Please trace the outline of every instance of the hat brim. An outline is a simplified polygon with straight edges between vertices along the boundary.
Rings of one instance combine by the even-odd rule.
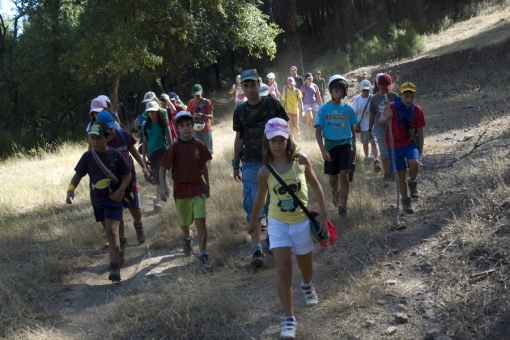
[[[151,99],[143,100],[142,103],[147,103],[156,99],[158,98],[153,98]]]
[[[110,133],[103,131],[91,131],[87,134],[90,135],[105,136]]]
[[[98,113],[103,111],[106,108],[102,107],[93,107],[95,108],[90,108],[92,109],[88,112],[90,113],[94,112],[98,112]]]
[[[277,136],[281,136],[285,138],[285,139],[289,139],[289,135],[291,134],[281,131],[276,131],[272,132],[268,132],[266,133],[266,137],[268,140],[273,138]]]
[[[379,85],[379,88],[383,91],[391,91],[392,89],[392,85]]]
[[[366,86],[362,88],[359,89],[361,90],[370,90],[371,88],[371,86],[367,86],[369,85]]]
[[[145,110],[148,112],[152,112],[159,111],[159,108],[157,108],[151,109],[153,108]]]
[[[197,91],[190,93],[194,96],[197,95],[201,95],[202,93],[202,91]]]
[[[246,78],[242,78],[241,81],[241,83],[245,81],[251,80],[252,81],[258,81],[259,79],[258,77],[252,76],[247,76]]]
[[[406,88],[401,88],[400,91],[402,93],[409,91],[410,92],[416,93],[416,89],[409,87],[404,87]]]

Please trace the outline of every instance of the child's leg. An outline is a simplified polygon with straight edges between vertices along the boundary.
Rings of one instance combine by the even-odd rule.
[[[309,111],[306,111],[306,125],[309,131],[310,132],[312,128],[313,123],[312,118],[313,120],[313,114],[311,110],[307,110]]]
[[[122,220],[120,221],[119,222],[119,237],[123,237],[125,236],[124,227],[124,221]]]
[[[292,276],[293,268],[292,270],[291,247],[279,247],[272,249],[276,265],[277,277],[277,289],[278,293],[282,306],[284,310],[285,316],[293,316],[293,299],[292,280]]]
[[[378,149],[375,141],[373,140],[371,140],[370,143],[371,147],[371,151],[374,157],[374,159],[377,159],[378,157]]]
[[[132,216],[135,223],[137,223],[141,222],[142,218],[142,212],[141,208],[129,208],[129,210]],[[123,235],[122,233],[121,236]]]
[[[182,231],[184,236],[189,237],[190,237],[190,227],[189,225],[187,226],[181,226],[181,231]]]
[[[368,157],[369,153],[368,152],[368,144],[361,144],[363,145],[363,149],[365,157]]]
[[[399,170],[397,173],[399,188],[400,194],[402,198],[406,197],[408,196],[407,191],[406,173],[406,169],[402,170]]]
[[[417,178],[417,177],[419,170],[419,161],[416,159],[410,159],[409,161],[408,159],[409,169],[409,175],[411,182],[414,182]]]
[[[159,198],[160,196],[161,190],[161,186],[160,184],[156,184],[155,186],[156,198]]]
[[[349,170],[341,170],[339,175],[340,179],[340,198],[341,204],[347,205],[348,196],[349,192]]]
[[[332,189],[334,193],[338,192],[339,186],[339,174],[335,174],[337,175],[329,175],[329,182]]]
[[[302,277],[303,283],[307,285],[311,283],[313,275],[314,270],[312,260],[312,252],[302,255],[297,255],[296,253],[296,260],[300,269]]]
[[[109,250],[110,262],[117,263],[119,262],[120,240],[119,242],[119,221],[109,219],[105,217],[105,220],[101,223],[104,223],[106,234],[108,240],[109,246]]]
[[[196,218],[195,221],[195,227],[196,225],[198,231],[199,249],[201,251],[206,251],[207,243],[207,236],[206,222],[205,218]]]

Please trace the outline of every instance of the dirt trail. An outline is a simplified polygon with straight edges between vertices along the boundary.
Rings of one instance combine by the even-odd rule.
[[[126,234],[130,244],[126,253],[126,260],[122,273],[122,283],[113,285],[107,279],[107,252],[105,247],[89,254],[90,262],[87,268],[76,272],[63,287],[56,299],[56,309],[61,317],[53,329],[64,339],[89,339],[97,330],[98,325],[93,323],[98,308],[114,303],[117,298],[139,292],[158,283],[153,278],[163,275],[170,276],[178,273],[182,266],[193,265],[196,258],[185,258],[179,250],[165,248],[154,250],[147,246],[169,214],[152,212],[152,201],[144,191],[144,225],[148,234],[147,244],[137,245],[131,217],[126,213]],[[400,249],[400,254],[391,257],[401,265],[393,263],[376,274],[388,279],[403,278],[397,280],[398,289],[374,292],[385,302],[368,308],[365,315],[352,316],[346,320],[331,319],[331,324],[320,332],[312,326],[300,334],[301,338],[334,339],[350,327],[352,338],[376,338],[386,330],[383,326],[371,335],[367,336],[365,325],[367,315],[382,325],[396,302],[408,299],[408,310],[413,308],[426,310],[433,304],[434,296],[425,294],[429,279],[413,270],[413,266],[422,264],[435,255],[434,260],[440,262],[428,242],[436,242],[433,238],[440,226],[423,222],[432,219],[427,212],[431,204],[437,204],[437,197],[426,195],[417,206],[418,213],[408,219],[407,223],[414,228],[389,236],[387,244]],[[509,9],[456,24],[447,30],[431,38],[426,53],[409,61],[409,65],[421,59],[471,48],[481,48],[510,39],[510,28]],[[328,314],[344,308],[333,298],[337,296],[347,299],[340,291],[328,290],[323,293],[323,301],[314,311],[304,310],[300,303],[295,304],[300,316],[309,320],[307,325],[312,325]],[[327,249],[316,253],[317,271],[323,273],[316,278],[316,282],[334,282],[338,279],[320,269],[327,265],[331,255],[341,258],[343,249]],[[269,259],[267,269],[254,276],[254,284],[274,294],[273,279],[274,264]],[[215,106],[217,117],[228,117],[233,107],[233,97],[221,93]],[[433,317],[420,323],[416,320],[412,322],[415,328],[412,332],[416,339],[435,325]],[[270,326],[262,333],[256,328],[260,325],[246,325],[246,331],[251,334],[259,334],[259,338],[269,338],[277,334],[276,326]],[[350,77],[361,78],[376,71],[375,67],[368,67],[349,73]],[[442,115],[435,112],[427,122],[431,130],[443,123]],[[445,149],[455,147],[448,141],[444,141],[441,135],[437,135],[437,148]],[[432,176],[424,175],[423,186],[433,188],[435,184]],[[434,113],[435,105],[425,103],[423,111]],[[243,258],[249,258],[249,248],[240,252]],[[263,319],[270,324],[276,324],[270,315]],[[409,295],[410,291],[422,292],[418,297]],[[459,106],[458,111],[450,113],[461,115],[464,109]],[[319,283],[317,289],[325,289],[327,285]],[[238,266],[246,273],[245,263]],[[366,172],[367,181],[374,179]],[[293,281],[300,282],[297,273]],[[279,308],[277,304],[267,309]],[[412,252],[420,255],[411,257]]]

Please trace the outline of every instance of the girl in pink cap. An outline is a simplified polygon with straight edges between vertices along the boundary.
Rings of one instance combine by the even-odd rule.
[[[299,109],[303,109],[302,96],[303,98],[301,91],[295,87],[296,83],[293,77],[287,77],[287,87],[281,97],[282,105],[285,109],[289,118],[290,126],[290,138],[292,139],[295,134],[299,134]]]
[[[293,305],[292,272],[292,253],[294,253],[302,276],[301,290],[307,306],[318,304],[318,297],[312,282],[313,270],[312,257],[313,243],[310,226],[310,221],[306,214],[287,191],[292,190],[299,200],[306,206],[308,199],[307,181],[320,207],[320,214],[317,218],[321,226],[319,231],[321,235],[327,231],[327,216],[325,197],[321,186],[312,168],[310,160],[303,154],[298,153],[297,148],[290,136],[290,129],[286,121],[280,118],[273,118],[266,123],[264,132],[263,147],[264,166],[259,170],[257,178],[258,186],[258,194],[253,206],[252,217],[247,228],[249,234],[253,233],[256,228],[259,214],[265,205],[268,192],[270,197],[267,231],[270,239],[270,247],[274,256],[277,271],[277,290],[285,315],[280,334],[280,339],[295,339],[297,322],[294,316]],[[270,168],[282,179],[286,186],[282,186],[277,178],[271,173]]]

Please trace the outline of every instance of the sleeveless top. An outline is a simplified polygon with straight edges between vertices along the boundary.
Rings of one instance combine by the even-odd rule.
[[[303,211],[288,192],[284,189],[277,179],[270,173],[268,180],[268,188],[270,196],[269,212],[268,216],[284,223],[291,224],[302,222],[308,218]],[[284,174],[278,174],[291,190],[292,190],[305,206],[308,206],[308,191],[305,174],[299,165],[298,161],[294,160],[292,167]]]

